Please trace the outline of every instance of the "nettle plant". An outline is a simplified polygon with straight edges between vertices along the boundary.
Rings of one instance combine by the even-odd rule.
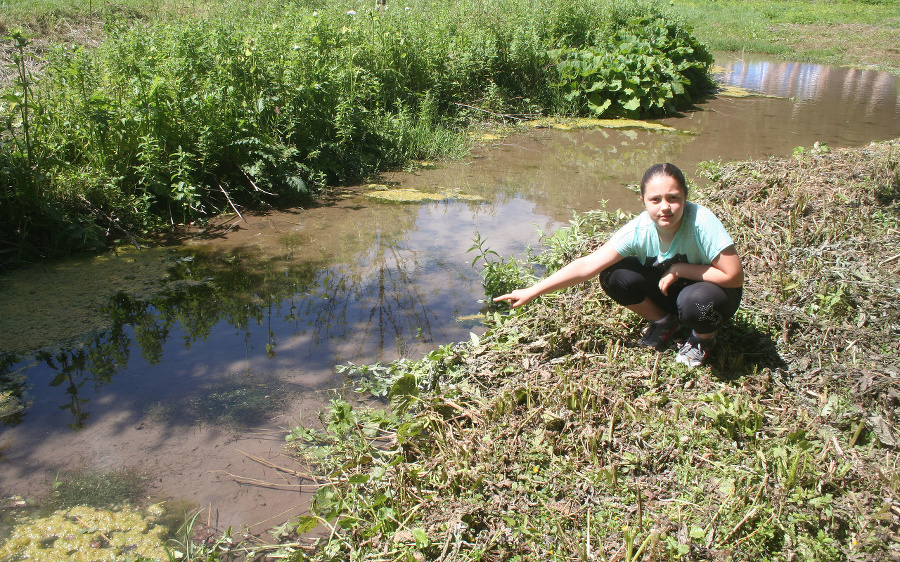
[[[670,114],[694,101],[709,89],[708,69],[714,59],[705,46],[694,39],[684,27],[660,18],[633,19],[606,44],[594,47],[564,48],[549,51],[549,56],[555,61],[560,80],[557,85],[563,89],[565,98],[578,114],[589,113],[595,116],[612,115],[631,117],[661,116]]]

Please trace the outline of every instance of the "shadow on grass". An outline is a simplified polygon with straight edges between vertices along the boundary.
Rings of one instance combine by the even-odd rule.
[[[722,328],[717,337],[717,346],[707,362],[714,376],[721,380],[732,382],[744,376],[767,369],[774,370],[787,368],[787,364],[778,352],[776,339],[769,327],[760,327],[739,314],[732,321]]]

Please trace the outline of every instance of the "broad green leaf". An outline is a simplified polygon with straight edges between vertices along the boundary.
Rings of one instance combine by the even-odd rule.
[[[610,106],[612,104],[612,100],[608,99],[604,99],[602,96],[595,94],[589,97],[588,101],[588,105],[592,112],[599,116],[603,114]]]
[[[630,111],[635,111],[639,109],[641,105],[641,100],[637,97],[632,97],[622,104],[623,108]]]
[[[408,408],[414,399],[418,397],[419,393],[418,385],[415,375],[411,373],[406,373],[393,384],[389,396],[389,402],[392,408],[398,411],[402,411]]]
[[[296,530],[297,534],[304,534],[309,532],[316,528],[319,524],[319,520],[315,517],[309,516],[299,516],[294,522],[296,526]]]
[[[412,535],[415,540],[417,548],[427,548],[431,543],[431,542],[423,528],[416,528],[412,529]]]

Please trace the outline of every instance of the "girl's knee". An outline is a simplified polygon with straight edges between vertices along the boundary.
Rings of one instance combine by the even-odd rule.
[[[724,322],[733,315],[737,307],[724,289],[712,283],[702,282],[692,284],[682,290],[678,298],[678,310],[681,323],[693,329],[699,333],[708,333],[717,331]]]
[[[600,273],[600,282],[601,286],[608,296],[622,306],[629,306],[643,301],[646,296],[646,287],[647,281],[645,277],[638,273],[629,269],[619,268],[610,268]]]

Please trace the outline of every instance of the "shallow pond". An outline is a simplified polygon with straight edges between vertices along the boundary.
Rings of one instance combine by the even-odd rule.
[[[483,292],[470,248],[477,231],[499,255],[520,255],[544,233],[565,225],[574,213],[601,206],[638,210],[638,198],[628,189],[651,163],[673,161],[695,179],[697,162],[782,156],[817,142],[841,148],[900,136],[900,79],[883,73],[719,55],[719,82],[755,91],[752,97],[719,96],[680,116],[660,121],[679,132],[632,129],[535,129],[488,141],[464,161],[384,174],[379,185],[441,195],[405,204],[365,196],[363,187],[335,192],[316,208],[239,217],[184,236],[164,250],[134,251],[31,268],[0,279],[0,371],[5,385],[0,396],[0,510],[19,510],[22,498],[40,498],[58,476],[70,471],[136,469],[146,476],[147,496],[180,498],[203,512],[204,524],[259,532],[302,512],[312,483],[279,469],[302,470],[281,452],[286,430],[300,420],[310,423],[343,382],[334,365],[385,362],[403,356],[417,358],[438,345],[467,339],[477,327]]]

